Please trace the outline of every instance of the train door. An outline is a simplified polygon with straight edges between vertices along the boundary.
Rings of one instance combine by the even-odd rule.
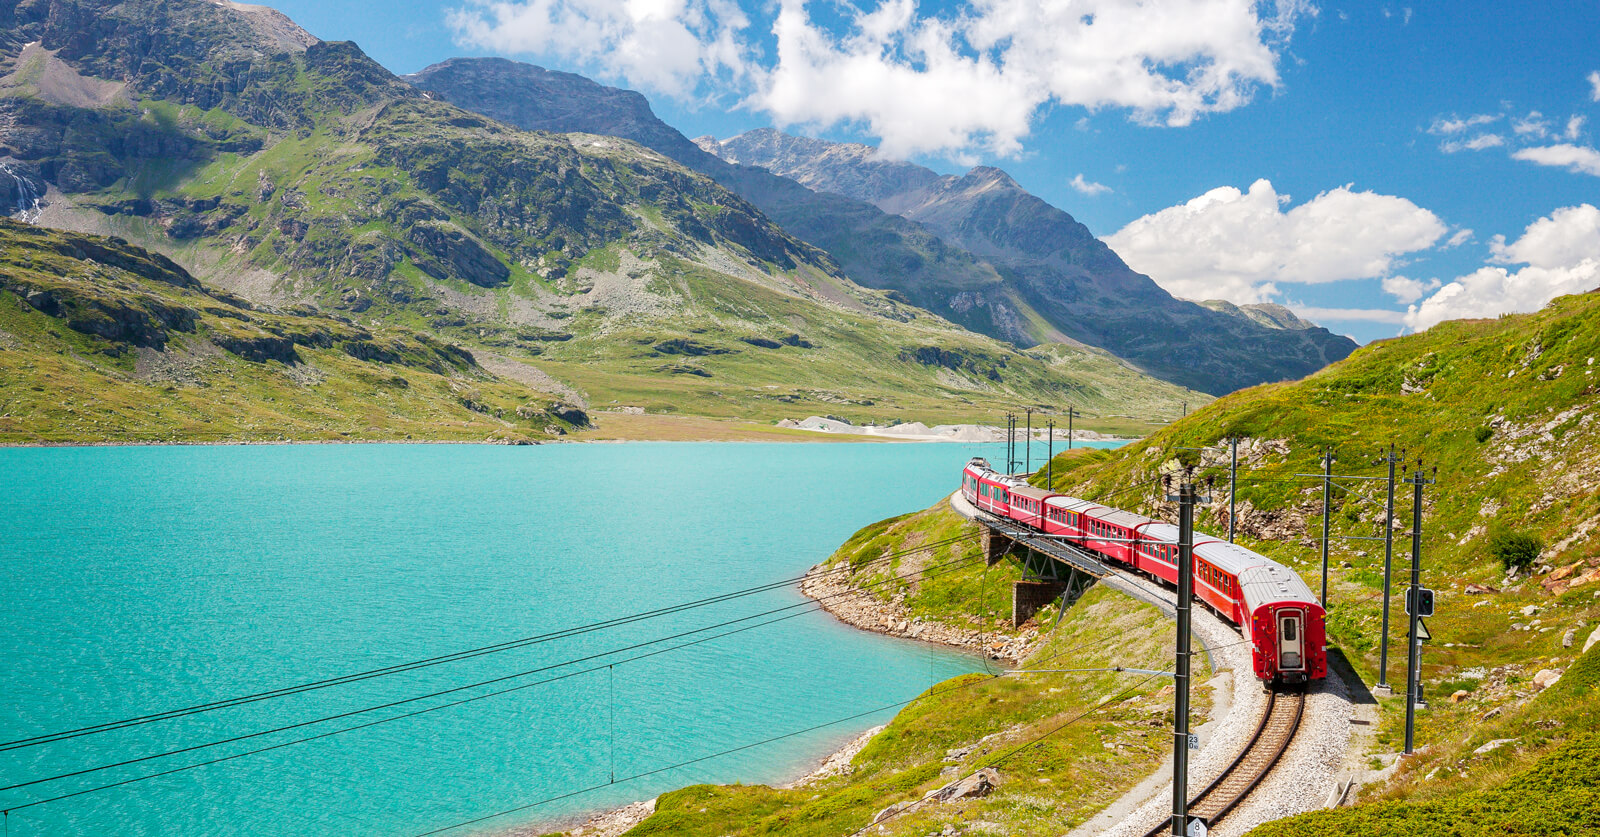
[[[1304,644],[1303,629],[1303,616],[1301,611],[1279,611],[1278,621],[1279,669],[1285,671],[1298,671],[1304,669],[1303,656]]]

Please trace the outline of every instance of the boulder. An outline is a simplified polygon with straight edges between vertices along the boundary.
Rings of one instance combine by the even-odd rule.
[[[961,799],[983,797],[992,792],[1002,781],[999,772],[991,767],[986,767],[965,778],[930,792],[925,798],[947,803]]]
[[[1530,604],[1521,609],[1521,614],[1526,617],[1531,617],[1541,612],[1543,610],[1538,605]]]
[[[908,801],[891,804],[876,814],[869,825],[879,823],[892,817],[912,807],[915,803]]]
[[[1501,592],[1498,589],[1493,587],[1474,583],[1470,583],[1465,587],[1464,592],[1469,595],[1493,594]]]
[[[1500,748],[1508,744],[1514,743],[1517,739],[1511,738],[1506,739],[1498,739],[1492,740],[1479,747],[1473,751],[1473,755],[1483,755]]]
[[[1589,636],[1585,642],[1582,653],[1586,653],[1594,646],[1600,642],[1600,627],[1597,627]]]
[[[1561,679],[1561,672],[1550,669],[1543,669],[1536,673],[1533,678],[1532,683],[1537,690],[1542,691],[1553,685]]]
[[[1458,690],[1451,694],[1449,699],[1452,704],[1457,704],[1462,702],[1471,694],[1465,690]]]
[[[581,428],[590,426],[590,420],[586,412],[580,407],[564,402],[559,402],[547,408],[546,413],[550,416],[565,422],[575,427]]]

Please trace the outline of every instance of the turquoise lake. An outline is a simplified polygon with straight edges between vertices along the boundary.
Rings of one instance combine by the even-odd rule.
[[[630,443],[516,447],[437,445],[0,449],[0,558],[6,595],[0,605],[0,741],[11,741],[330,678],[588,624],[799,576],[864,524],[928,506],[957,487],[960,466],[972,455],[1003,456],[1003,445]],[[893,710],[631,781],[622,779],[911,698],[937,681],[984,667],[977,657],[846,628],[824,613],[811,613],[632,662],[621,661],[704,634],[374,712],[0,793],[10,835],[414,835],[597,785],[604,787],[457,829],[450,834],[495,834],[620,805],[697,782],[775,782],[791,779]],[[438,666],[1,753],[0,787],[352,711],[548,666],[803,602],[793,585],[715,605]],[[411,717],[41,805],[17,806],[390,717],[607,663],[607,668]]]

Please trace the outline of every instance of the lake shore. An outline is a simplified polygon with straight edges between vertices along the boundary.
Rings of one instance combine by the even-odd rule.
[[[596,426],[567,435],[544,439],[521,439],[493,434],[478,438],[362,438],[347,436],[308,438],[247,439],[231,438],[182,439],[178,438],[0,441],[0,447],[86,447],[219,446],[330,444],[438,444],[491,445],[650,442],[911,443],[953,443],[966,444],[1004,441],[1004,429],[985,425],[945,425],[929,428],[919,423],[891,426],[853,426],[814,416],[799,422],[787,419],[774,424],[735,419],[606,411],[595,413]],[[1126,441],[1126,438],[1080,429],[1072,435],[1079,442]],[[1042,430],[1035,428],[1035,444],[1046,444]],[[1066,434],[1057,430],[1055,443],[1065,443]]]

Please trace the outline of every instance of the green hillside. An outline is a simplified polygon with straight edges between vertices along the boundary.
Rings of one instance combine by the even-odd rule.
[[[1413,471],[1420,456],[1429,479],[1424,502],[1423,581],[1440,592],[1422,672],[1431,707],[1419,714],[1417,740],[1428,748],[1363,798],[1396,803],[1413,799],[1460,807],[1519,775],[1524,789],[1546,787],[1550,761],[1585,751],[1578,719],[1600,709],[1592,684],[1540,691],[1533,681],[1540,670],[1577,676],[1573,665],[1600,616],[1600,437],[1594,418],[1600,378],[1600,293],[1559,298],[1538,314],[1444,323],[1422,334],[1375,343],[1303,381],[1258,387],[1223,398],[1144,440],[1117,451],[1061,456],[1054,465],[1057,488],[1170,518],[1174,509],[1158,503],[1160,474],[1188,463],[1219,482],[1198,524],[1213,533],[1226,530],[1226,454],[1219,441],[1242,436],[1239,525],[1243,542],[1300,570],[1315,590],[1320,582],[1321,479],[1295,476],[1319,472],[1323,447],[1336,451],[1335,473],[1371,477],[1385,473],[1376,458],[1390,443],[1406,451]],[[1383,545],[1372,541],[1332,540],[1329,633],[1369,683],[1377,681]],[[1382,534],[1382,483],[1344,478],[1331,502],[1334,536],[1374,537]],[[1374,748],[1388,754],[1400,749],[1403,698],[1379,697],[1384,719]],[[1389,682],[1404,683],[1405,623],[1398,596],[1392,606]],[[1397,500],[1396,574],[1409,568],[1410,486],[1401,486]],[[1541,808],[1529,803],[1506,833],[1578,833],[1532,830]],[[1504,562],[1521,554],[1532,562],[1525,570],[1509,573]],[[1515,739],[1511,746],[1474,753],[1495,737]],[[1593,792],[1595,775],[1561,774],[1580,783]],[[1310,818],[1324,828],[1366,821]],[[1260,833],[1329,833],[1271,827]],[[1396,833],[1490,833],[1423,829]]]
[[[553,375],[596,406],[642,406],[652,411],[770,420],[871,408],[871,418],[948,421],[992,417],[1015,403],[1072,403],[1089,411],[1169,417],[1205,397],[1143,375],[1101,351],[1071,347],[1031,353],[967,331],[886,293],[856,286],[825,253],[792,237],[749,204],[710,179],[641,146],[615,137],[523,131],[449,105],[395,78],[351,43],[320,42],[271,10],[190,0],[53,0],[44,4],[0,4],[7,31],[0,39],[0,100],[13,127],[0,147],[18,190],[51,193],[36,219],[44,225],[115,235],[175,259],[203,282],[259,304],[314,306],[371,327],[396,325]]]
[[[0,443],[357,439],[534,440],[584,424],[584,414],[557,406],[553,398],[488,374],[467,351],[422,333],[396,328],[371,329],[304,309],[270,309],[206,288],[176,264],[117,240],[59,232],[0,219]]]

